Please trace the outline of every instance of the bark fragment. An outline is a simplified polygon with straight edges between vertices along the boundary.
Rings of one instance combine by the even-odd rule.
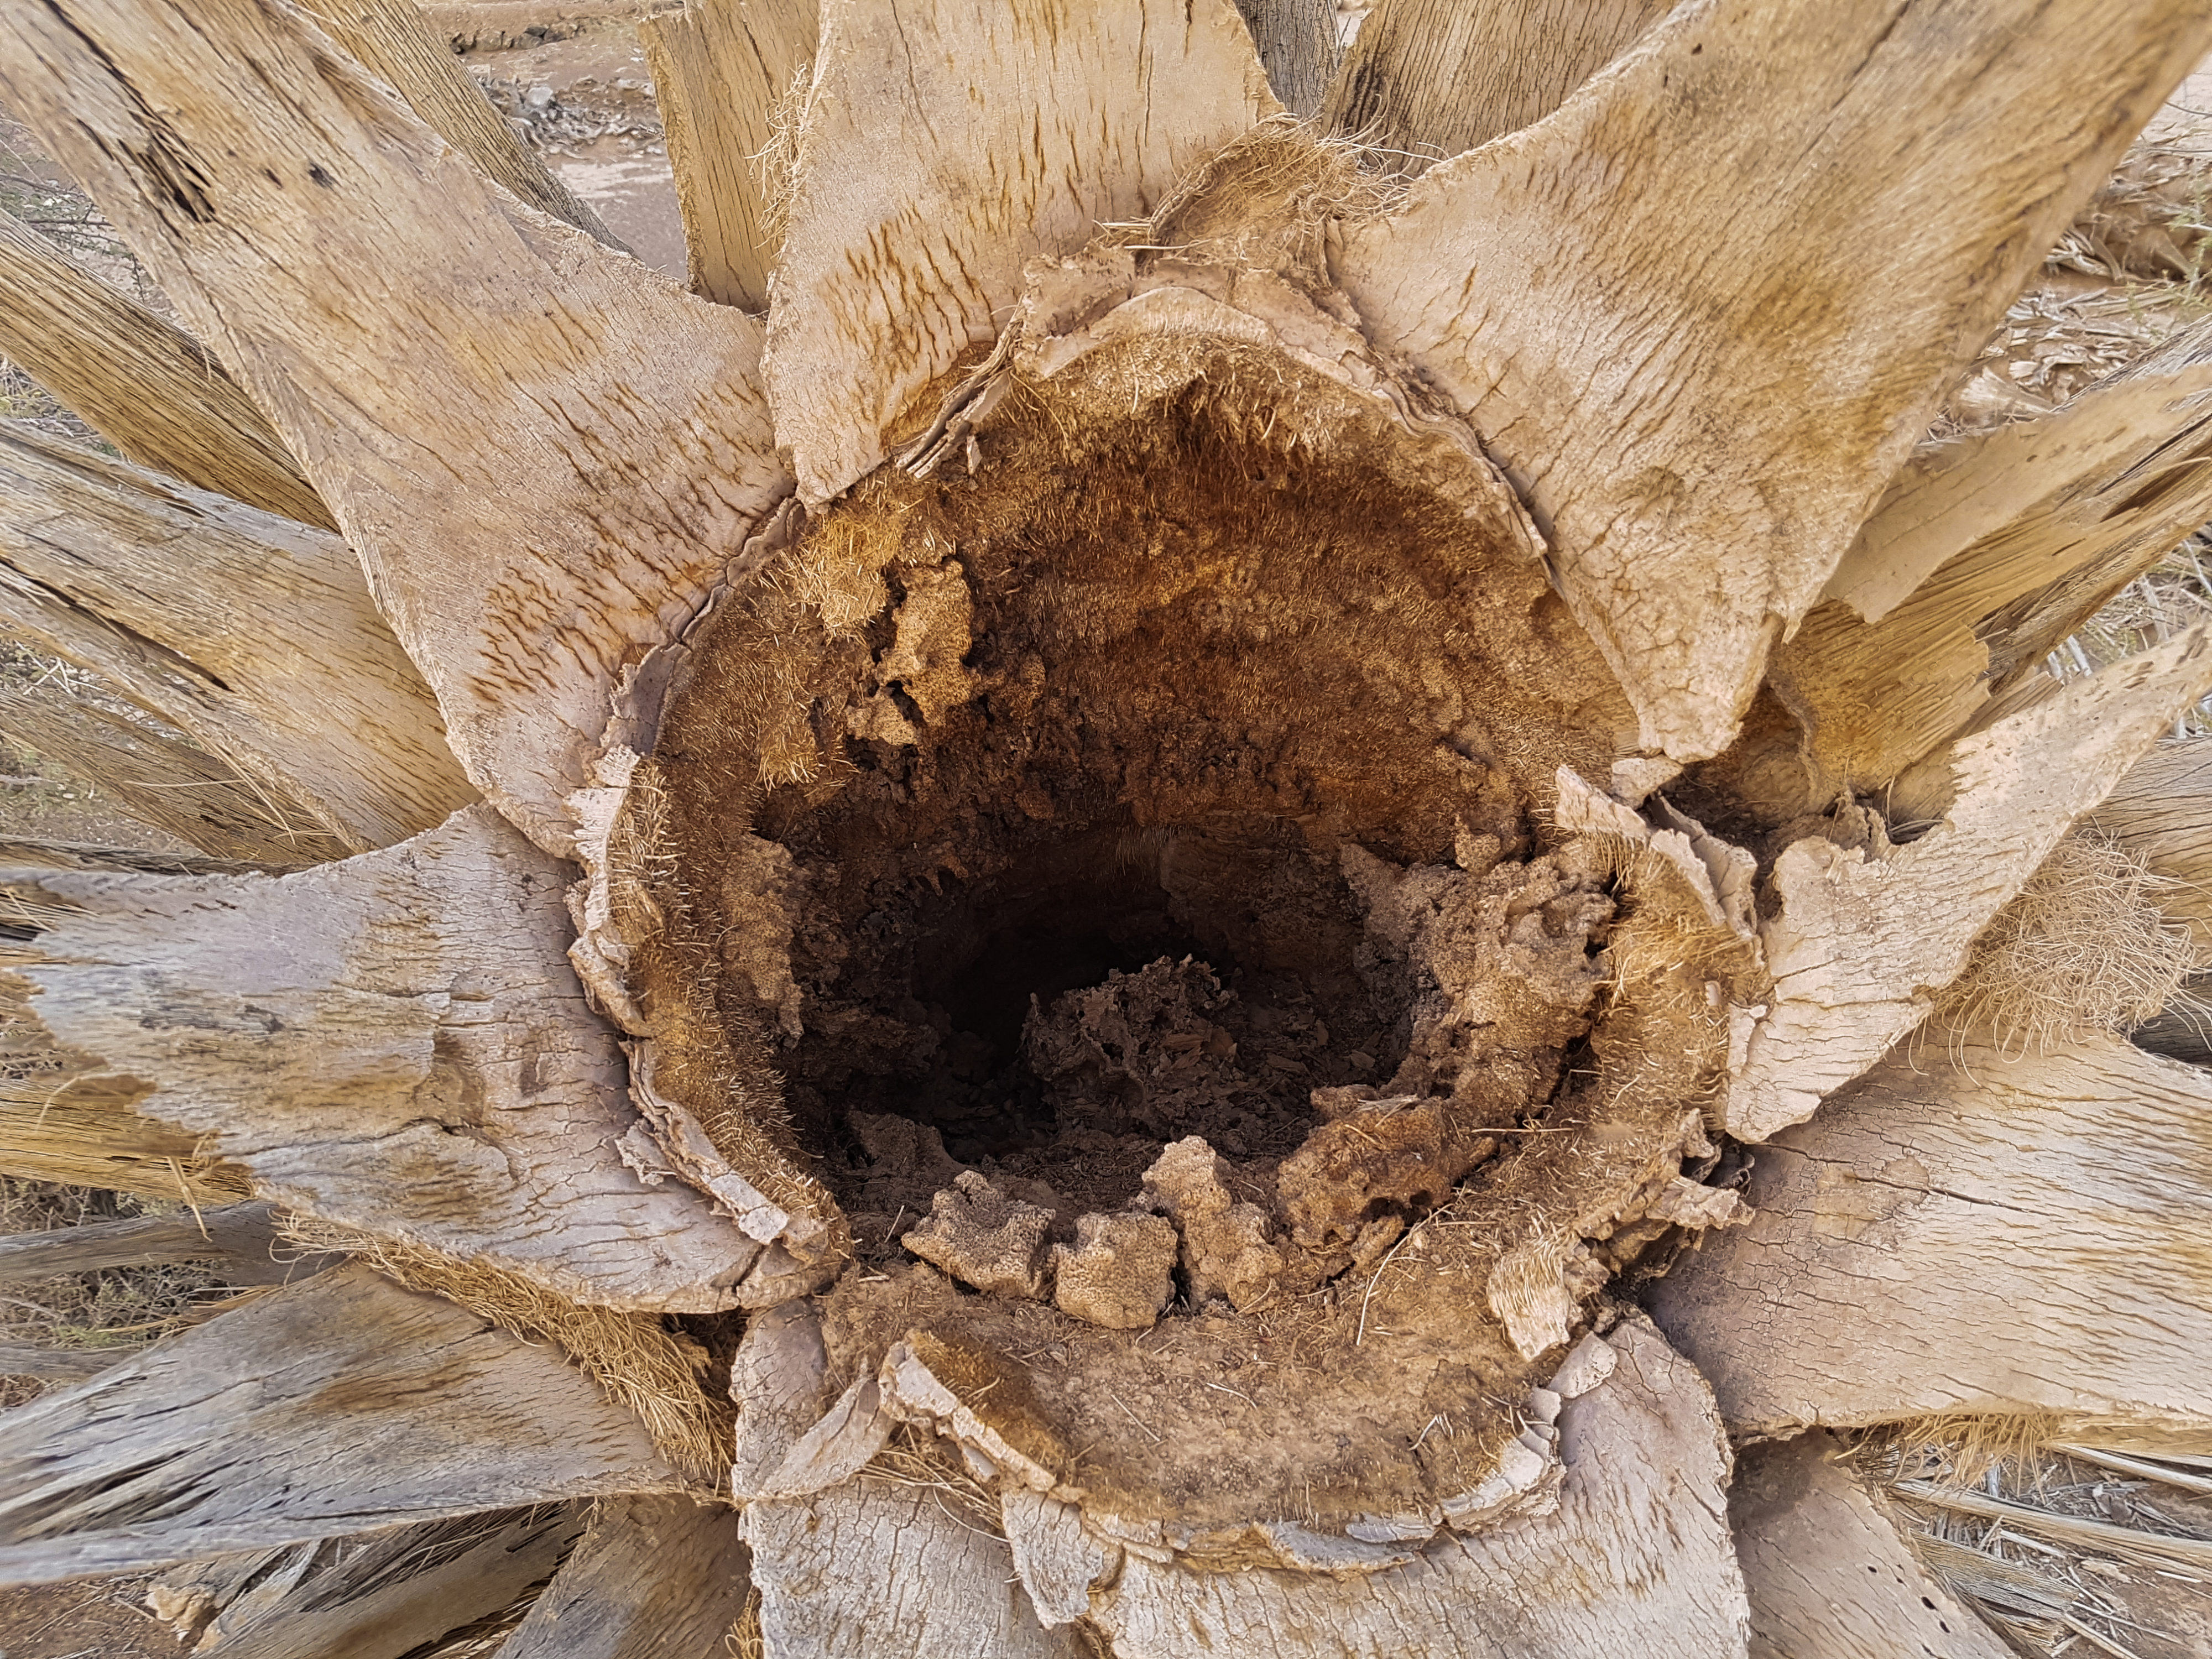
[[[901,1240],[909,1250],[979,1290],[994,1294],[1039,1297],[1044,1294],[1048,1256],[1046,1234],[1054,1218],[1050,1212],[1001,1194],[981,1174],[963,1170],[951,1188],[937,1193],[931,1216]]]
[[[1055,1305],[1071,1316],[1110,1329],[1149,1329],[1171,1299],[1178,1239],[1173,1224],[1164,1218],[1130,1212],[1114,1215],[1090,1213],[1078,1219],[1075,1245],[1054,1244],[1050,1256]]]

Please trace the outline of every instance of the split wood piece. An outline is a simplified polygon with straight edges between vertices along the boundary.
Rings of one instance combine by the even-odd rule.
[[[1230,1653],[1255,1659],[1501,1659],[1538,1652],[1560,1659],[1605,1659],[1628,1651],[1722,1656],[1746,1652],[1747,1614],[1744,1587],[1723,1513],[1731,1458],[1709,1389],[1639,1316],[1629,1316],[1608,1336],[1624,1359],[1605,1381],[1565,1404],[1558,1421],[1565,1472],[1557,1510],[1470,1534],[1445,1534],[1400,1567],[1342,1576],[1273,1571],[1196,1572],[1084,1530],[1075,1507],[1048,1499],[1008,1502],[1005,1513],[1033,1600],[1063,1619],[1086,1613],[1124,1659],[1181,1659]]]
[[[772,199],[780,181],[766,176],[775,132],[770,112],[778,100],[793,94],[794,78],[814,57],[818,25],[817,0],[690,0],[680,9],[642,18],[636,27],[650,66],[685,233],[690,290],[719,304],[764,312],[781,241]]]
[[[1332,85],[1322,114],[1330,129],[1382,149],[1392,166],[1410,174],[1542,119],[1668,12],[1674,0],[1387,0],[1366,17]]]
[[[1732,1428],[1747,1434],[1786,1433],[1808,1425],[1863,1425],[1942,1413],[2049,1413],[2204,1431],[2212,1426],[2212,1381],[2200,1358],[2212,1342],[2212,1267],[2200,1220],[2212,1200],[2212,1077],[2103,1036],[2012,1063],[1983,1048],[1899,1054],[1759,1151],[1746,1196],[1757,1212],[1747,1228],[1710,1236],[1656,1287],[1656,1316],[1711,1382]],[[2105,1439],[2087,1428],[2067,1437]]]
[[[0,1377],[19,1377],[64,1384],[78,1383],[129,1358],[145,1343],[98,1348],[65,1349],[28,1345],[0,1345]]]
[[[0,695],[0,734],[29,747],[117,799],[131,816],[216,858],[280,868],[294,868],[344,855],[347,850],[302,803],[285,792],[264,786],[223,758],[173,735],[64,693]]]
[[[2078,817],[2091,810],[2173,719],[2212,686],[2212,639],[2201,630],[2107,669],[1952,747],[1946,763],[1948,800],[1938,825],[1904,848],[1850,850],[1819,836],[1796,841],[1777,859],[1770,880],[1781,908],[1759,925],[1772,999],[1731,1060],[1724,1125],[1738,1139],[1758,1141],[1811,1116],[1826,1094],[1863,1073],[1920,1022],[1935,995],[1959,975],[1974,939],[2031,876]]]
[[[266,1574],[205,1619],[186,1589],[167,1601],[187,1628],[202,1626],[189,1652],[220,1652],[225,1659],[398,1659],[428,1649],[457,1628],[497,1614],[556,1571],[582,1528],[581,1505],[566,1504],[501,1512],[398,1528],[374,1536],[298,1545],[267,1561]]]
[[[1070,1628],[1045,1628],[1017,1573],[1008,1544],[988,1527],[988,1514],[964,1515],[930,1481],[863,1472],[857,1479],[799,1501],[756,1501],[742,1512],[755,1583],[762,1593],[761,1626],[766,1659],[933,1659],[939,1655],[991,1655],[995,1659],[1083,1659],[1096,1650]]]
[[[422,21],[432,36],[458,53],[526,48],[602,32],[627,29],[638,19],[640,0],[422,0]]]
[[[1308,120],[1319,114],[1343,56],[1334,0],[1236,0],[1237,9],[1247,26],[1273,94],[1286,111]]]
[[[1770,682],[1803,726],[1815,798],[1832,802],[1842,790],[1875,791],[1978,718],[2091,613],[2212,515],[2212,324],[2197,324],[2148,360],[2095,385],[2045,418],[1922,451],[1865,528],[1796,636],[1774,651]]]
[[[2154,893],[2160,908],[2186,923],[2200,945],[2212,945],[2212,742],[2200,739],[2161,743],[2145,754],[2117,784],[2090,820],[2093,826],[2144,860],[2153,874],[2174,884]]]
[[[0,1176],[113,1190],[148,1198],[208,1206],[228,1205],[249,1196],[248,1181],[242,1169],[202,1156],[197,1134],[139,1115],[134,1105],[151,1091],[147,1082],[106,1072],[98,1057],[64,1050],[9,1006],[0,1054]],[[19,1005],[25,983],[12,971],[0,977],[0,1000]],[[10,945],[5,958],[11,969],[21,958]]]
[[[258,1194],[301,1214],[511,1273],[574,1303],[614,1309],[703,1312],[731,1307],[762,1248],[683,1182],[647,1185],[623,1162],[615,1144],[634,1123],[615,1034],[591,1012],[568,961],[563,869],[481,805],[402,846],[280,879],[40,873],[39,890],[82,912],[17,951],[18,973],[37,988],[27,1012],[69,1048],[100,1057],[110,1077],[152,1087],[133,1103],[252,1171]]]
[[[692,298],[637,262],[514,202],[295,14],[246,0],[66,0],[0,33],[0,94],[87,187],[265,409],[332,504],[394,629],[436,692],[454,750],[474,783],[544,848],[566,856],[573,835],[562,799],[586,780],[619,672],[690,619],[762,514],[788,492],[757,384],[760,326],[738,312]]]
[[[789,216],[769,326],[767,374],[779,440],[791,447],[803,500],[811,507],[836,496],[884,459],[892,429],[913,399],[969,349],[996,340],[1023,292],[1023,264],[1034,256],[1070,253],[1092,239],[1099,225],[1146,217],[1186,172],[1279,107],[1268,90],[1250,38],[1226,0],[1052,0],[1024,8],[953,0],[896,12],[888,0],[833,0],[823,9],[819,57],[799,125]]]
[[[149,1267],[190,1261],[222,1262],[222,1282],[237,1285],[280,1284],[308,1272],[293,1251],[277,1252],[278,1235],[269,1204],[247,1203],[47,1230],[0,1238],[0,1281],[21,1281],[103,1269]]]
[[[1978,0],[1937,12],[1839,8],[1819,0],[1689,1],[1543,124],[1429,171],[1396,212],[1346,233],[1336,270],[1379,346],[1403,354],[1457,404],[1526,495],[1549,536],[1561,591],[1638,710],[1644,747],[1683,761],[1726,747],[1759,683],[1768,647],[1803,617],[1960,366],[2164,96],[2212,43],[2212,17],[2178,0],[2063,0],[2026,15],[2010,0]],[[2044,118],[2060,102],[2081,119]]]
[[[2006,1659],[2011,1650],[1922,1567],[1888,1518],[1846,1469],[1831,1460],[1844,1446],[1826,1432],[1813,1431],[1785,1443],[1754,1446],[1742,1452],[1729,1500],[1729,1515],[1750,1599],[1753,1659]]]
[[[499,1659],[726,1659],[725,1640],[743,1610],[750,1589],[749,1563],[739,1514],[729,1508],[700,1504],[688,1498],[641,1497],[611,1500],[600,1507],[586,1534],[497,1655]]]
[[[198,342],[142,305],[78,268],[44,236],[4,213],[0,213],[0,289],[9,299],[0,313],[0,353],[22,368],[131,459],[192,484],[320,528],[335,530],[336,521],[262,411]]]
[[[178,726],[277,799],[298,803],[344,853],[368,851],[435,826],[476,797],[446,743],[436,702],[369,598],[358,562],[340,538],[26,431],[0,432],[0,618],[93,672],[159,718]]]
[[[58,842],[0,836],[0,869],[112,870],[152,874],[199,875],[277,873],[290,866],[214,858],[201,854],[133,848],[110,848],[88,843]],[[14,913],[0,905],[0,926],[14,918]]]
[[[0,1459],[0,1583],[34,1583],[155,1568],[216,1554],[360,1534],[401,1524],[599,1495],[681,1491],[683,1481],[654,1452],[643,1427],[549,1346],[528,1345],[447,1301],[404,1291],[357,1264],[271,1294],[149,1350],[76,1389],[46,1395],[14,1412]]]
[[[427,28],[416,0],[302,0],[302,8],[355,61],[390,83],[418,116],[471,159],[483,173],[529,205],[568,223],[614,250],[628,252],[591,208],[577,198],[520,137],[447,47]]]

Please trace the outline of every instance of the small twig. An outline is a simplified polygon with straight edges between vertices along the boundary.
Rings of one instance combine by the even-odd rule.
[[[1429,1224],[1429,1218],[1425,1218],[1423,1221],[1403,1235],[1388,1251],[1371,1276],[1362,1298],[1358,1324],[1355,1340],[1355,1349],[1362,1345],[1366,1328],[1370,1304],[1381,1279],[1400,1250]]]
[[[1153,1431],[1121,1401],[1117,1394],[1109,1389],[1109,1396],[1133,1421],[1157,1443],[1162,1443],[1163,1437]]]

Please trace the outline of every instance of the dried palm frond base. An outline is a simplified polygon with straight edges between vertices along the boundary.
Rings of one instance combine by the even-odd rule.
[[[285,1235],[304,1251],[356,1256],[408,1288],[442,1296],[526,1340],[555,1342],[615,1401],[638,1416],[668,1462],[713,1492],[721,1486],[730,1455],[731,1411],[725,1396],[709,1391],[703,1376],[710,1361],[705,1350],[688,1338],[670,1333],[659,1317],[576,1305],[485,1262],[459,1261],[436,1251],[304,1216],[291,1215],[283,1220]]]

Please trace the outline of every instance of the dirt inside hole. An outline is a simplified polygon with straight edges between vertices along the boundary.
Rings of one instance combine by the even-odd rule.
[[[1492,1273],[1534,1251],[1535,1280],[1583,1298],[1613,1270],[1591,1246],[1701,1143],[1692,1097],[1717,1041],[1693,952],[1655,944],[1641,1001],[1620,1024],[1613,870],[1588,849],[1546,852],[1543,814],[1559,766],[1601,779],[1635,733],[1610,674],[1552,592],[1504,487],[1469,451],[1260,352],[1213,345],[1128,396],[1110,349],[1087,373],[1015,390],[969,477],[878,473],[811,523],[698,637],[630,807],[650,916],[632,967],[653,1024],[659,1086],[690,1103],[734,1160],[763,1140],[836,1195],[858,1258],[821,1304],[833,1366],[854,1376],[918,1329],[990,1389],[992,1409],[1122,1513],[1341,1515],[1448,1498],[1492,1468],[1534,1370],[1490,1310]],[[1164,1227],[1175,1267],[1160,1334],[1146,1339],[1049,1304],[1093,1228],[1131,1237]],[[906,1245],[931,1229],[983,1236],[993,1261],[951,1251],[950,1276]]]

